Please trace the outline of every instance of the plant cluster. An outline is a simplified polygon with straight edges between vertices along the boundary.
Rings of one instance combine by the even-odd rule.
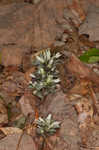
[[[48,136],[49,135],[53,135],[56,131],[56,129],[60,128],[60,122],[56,121],[55,122],[52,118],[52,115],[50,114],[44,119],[40,117],[39,117],[37,121],[36,119],[37,129],[37,133],[44,137]]]
[[[56,86],[60,81],[59,77],[57,76],[59,76],[59,72],[56,67],[59,62],[60,59],[59,59],[61,55],[59,52],[55,54],[52,55],[50,51],[50,49],[48,49],[43,52],[41,52],[39,56],[36,56],[36,58],[34,62],[33,63],[36,67],[36,71],[33,73],[29,75],[33,78],[32,79],[29,84],[32,89],[33,87],[33,94],[37,96],[41,99],[42,99],[47,95],[50,93],[55,92],[56,88]]]

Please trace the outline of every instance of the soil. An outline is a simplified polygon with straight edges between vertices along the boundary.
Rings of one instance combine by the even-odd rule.
[[[99,52],[99,20],[97,19],[99,15],[99,5],[98,1],[74,0],[69,1],[63,0],[59,1],[55,0],[31,1],[23,1],[16,0],[14,4],[12,1],[1,0],[0,3],[0,37],[1,35],[0,44],[0,150],[72,150],[99,150],[99,62],[90,64],[83,62],[78,57],[90,49],[96,48]],[[61,53],[60,63],[56,67],[59,72],[60,83],[56,85],[56,89],[49,93],[41,99],[37,95],[33,94],[33,89],[29,87],[29,83],[37,80],[29,75],[37,72],[37,67],[32,63],[36,58],[45,52],[48,47],[52,55],[56,53]],[[46,118],[50,113],[53,120],[60,122],[60,127],[54,134],[42,135],[38,134],[38,130],[36,122],[39,118]],[[44,95],[45,89],[42,89]]]

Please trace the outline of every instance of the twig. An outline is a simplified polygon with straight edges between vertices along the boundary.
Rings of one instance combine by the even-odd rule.
[[[80,147],[90,149],[96,149],[94,150],[98,149],[97,150],[99,149],[99,146],[93,147],[91,147],[81,144]]]
[[[91,98],[92,96],[92,101],[94,110],[94,114],[99,114],[97,110],[96,103],[97,105],[97,99],[95,94],[93,90],[91,85],[87,86],[89,87]]]
[[[22,138],[24,134],[24,130],[22,133],[23,134],[21,134],[19,139],[18,142],[16,150],[19,150],[19,148]]]
[[[41,145],[40,150],[43,150],[45,145],[45,138],[43,136],[43,140]]]

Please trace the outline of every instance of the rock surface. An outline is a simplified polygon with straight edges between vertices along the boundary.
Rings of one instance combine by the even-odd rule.
[[[89,7],[87,16],[85,22],[80,26],[79,31],[82,35],[82,33],[89,34],[90,38],[90,40],[94,41],[99,40],[99,18],[98,20],[99,14],[99,5],[95,6],[96,5],[90,5],[90,7]]]
[[[10,65],[8,66],[16,65],[14,66],[19,66],[22,62],[22,57],[23,55],[21,49],[16,47],[17,46],[10,46],[3,48],[2,52],[2,56],[1,61],[2,65],[6,66]]]
[[[64,29],[64,24],[68,24],[67,23],[63,18],[64,13],[64,9],[68,7],[70,4],[66,1],[68,0],[50,0],[50,4],[48,0],[45,0],[40,2],[40,3],[36,5],[32,5],[27,3],[16,3],[4,6],[0,6],[0,38],[0,49],[4,52],[2,53],[3,57],[2,64],[5,66],[16,65],[20,65],[22,58],[21,56],[32,47],[32,50],[37,49],[37,50],[48,47],[55,42],[55,39],[57,35],[62,33]],[[70,15],[75,19],[76,17],[76,21],[79,25],[80,21],[83,19],[79,18],[81,16],[85,17],[84,16],[82,8],[80,11],[80,5],[76,1],[76,5],[72,3],[72,7],[71,7],[66,11],[71,11]],[[21,49],[18,52],[17,49]],[[77,15],[78,17],[78,21],[77,20]],[[10,49],[8,48],[10,45]],[[9,53],[5,53],[5,51]],[[73,14],[74,11],[74,16]],[[67,17],[69,16],[64,16]]]
[[[19,134],[12,134],[14,135],[10,135],[1,140],[0,141],[0,150],[9,150],[10,147],[10,150],[16,150],[17,144],[18,144],[18,140],[19,140],[21,135]],[[25,134],[24,134],[21,141],[19,148],[19,150],[28,150],[26,149],[31,150],[37,150],[36,146],[34,142],[30,136]]]

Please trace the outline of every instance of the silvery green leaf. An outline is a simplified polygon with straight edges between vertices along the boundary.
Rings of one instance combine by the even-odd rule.
[[[58,58],[62,55],[59,53],[60,52],[56,53],[55,58]]]
[[[42,95],[42,93],[43,92],[37,91],[36,96],[38,96],[41,100],[45,97]]]
[[[55,66],[51,68],[51,71],[53,71],[57,68]]]
[[[40,68],[40,72],[43,76],[45,73],[45,72],[43,68]]]
[[[38,120],[38,121],[43,122],[45,122],[40,116]]]
[[[47,60],[47,50],[45,50],[42,54],[44,58],[45,63]]]
[[[43,82],[40,82],[39,84],[41,88],[42,89],[44,85]]]
[[[51,134],[55,133],[56,131],[56,129],[50,129],[49,132]]]
[[[59,83],[60,81],[59,77],[58,79],[53,80],[54,83]]]
[[[59,61],[57,59],[62,55],[59,53],[57,53],[51,56],[51,52],[50,49],[46,49],[45,51],[40,53],[40,55],[36,57],[35,63],[37,67],[37,68],[33,75],[32,73],[30,76],[33,78],[35,78],[35,80],[34,80],[30,83],[31,85],[31,89],[32,87],[35,91],[36,89],[36,93],[34,92],[36,96],[37,96],[41,99],[45,98],[43,97],[45,96],[52,92],[55,92],[56,86],[57,83],[61,81],[58,78],[58,76],[59,72],[57,72],[56,65]]]
[[[55,60],[51,59],[50,60],[48,64],[48,68],[51,68],[54,61]]]
[[[30,83],[29,88],[33,88],[33,87]]]
[[[47,120],[51,120],[52,115],[50,114],[49,114],[46,119]]]
[[[32,83],[32,84],[34,88],[37,84],[37,83],[36,81]]]
[[[53,115],[49,114],[46,119],[47,124],[50,124],[51,122],[51,118],[52,116]]]
[[[36,56],[36,59],[42,63],[44,63],[44,59],[38,56]]]
[[[42,135],[43,133],[44,135],[44,130],[43,129],[39,129],[38,127],[37,132],[37,133]]]
[[[33,84],[32,81],[28,81],[30,82],[28,83],[32,85]]]
[[[40,87],[38,83],[36,82],[34,82],[33,85],[34,88],[39,91],[40,89]]]
[[[47,51],[47,61],[49,61],[51,57],[51,54],[50,49],[47,49],[46,53]]]
[[[48,75],[46,82],[47,84],[52,82],[53,76],[52,75]]]
[[[34,96],[37,92],[37,90],[34,90],[33,92]]]
[[[43,129],[39,131],[41,132],[39,133],[44,134],[44,130]]]
[[[60,128],[60,122],[56,121],[52,123],[49,128]]]
[[[35,78],[37,77],[33,74],[30,74],[30,77]]]

